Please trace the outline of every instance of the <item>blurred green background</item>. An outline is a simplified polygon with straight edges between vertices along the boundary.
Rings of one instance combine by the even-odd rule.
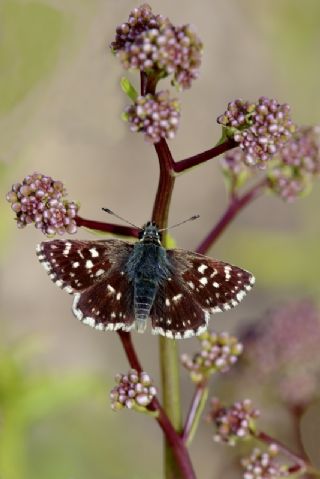
[[[142,136],[131,134],[119,118],[126,100],[118,85],[123,70],[107,48],[113,38],[116,25],[126,20],[129,12],[138,3],[124,0],[0,0],[0,170],[1,318],[0,341],[0,479],[160,478],[162,437],[153,420],[125,411],[118,414],[110,412],[108,397],[115,372],[126,372],[128,367],[116,335],[93,331],[75,320],[70,311],[70,298],[53,286],[36,260],[35,245],[44,238],[32,227],[17,232],[8,203],[2,199],[13,183],[35,170],[64,181],[70,198],[81,202],[81,215],[93,219],[106,219],[100,207],[110,207],[133,222],[142,224],[150,217],[158,172],[156,157],[152,148],[143,142]],[[300,124],[317,124],[320,117],[319,75],[320,26],[320,3],[316,0],[203,0],[196,2],[161,0],[150,2],[154,11],[169,16],[173,23],[194,23],[205,45],[201,75],[191,90],[181,94],[182,120],[177,138],[171,145],[176,160],[210,148],[221,134],[215,120],[225,109],[227,102],[238,97],[253,100],[264,94],[292,105],[293,119]],[[318,208],[320,193],[318,184],[311,195],[288,206],[272,196],[260,199],[242,214],[219,241],[211,254],[252,270],[258,279],[256,289],[240,307],[215,319],[216,328],[237,332],[240,326],[261,317],[266,309],[280,301],[302,295],[319,296],[319,242],[320,224]],[[201,219],[175,230],[175,237],[180,247],[193,249],[222,212],[226,204],[223,179],[215,160],[178,179],[174,194],[170,222],[174,222],[198,212]],[[202,425],[191,450],[200,479],[210,479],[224,472],[227,455],[221,455],[221,446],[212,444],[210,427]],[[135,339],[143,364],[159,383],[157,340],[148,333]],[[185,409],[193,388],[186,374],[181,373]],[[197,349],[197,339],[181,342],[182,351]],[[284,418],[276,433],[290,441]],[[228,477],[240,477],[238,472],[228,471]],[[81,231],[78,236],[89,238],[91,233]],[[130,74],[131,80],[137,84],[137,76]],[[217,395],[220,383],[212,388]]]

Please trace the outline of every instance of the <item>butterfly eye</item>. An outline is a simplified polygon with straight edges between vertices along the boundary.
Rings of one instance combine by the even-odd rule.
[[[139,231],[138,236],[139,239],[143,239],[142,238],[144,234],[144,229],[143,229]]]

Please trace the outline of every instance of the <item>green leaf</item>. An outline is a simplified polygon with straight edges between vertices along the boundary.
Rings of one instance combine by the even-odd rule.
[[[121,88],[124,93],[134,102],[135,102],[138,96],[138,94],[136,90],[127,77],[122,77],[120,81]]]
[[[127,112],[122,112],[121,117],[121,118],[124,122],[128,122],[128,120],[129,116]]]

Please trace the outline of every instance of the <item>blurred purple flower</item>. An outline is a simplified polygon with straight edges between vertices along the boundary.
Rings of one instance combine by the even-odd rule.
[[[242,459],[241,463],[244,469],[243,479],[277,479],[282,477],[286,477],[289,475],[288,466],[286,465],[281,465],[275,461],[275,458],[278,454],[278,448],[274,445],[270,445],[268,452],[263,452],[258,449],[254,449],[250,457]]]
[[[291,201],[308,191],[315,176],[320,176],[320,129],[318,125],[315,127],[300,127],[284,147],[280,150],[277,163],[269,173],[270,187],[274,193],[278,194],[282,198],[287,201]]]
[[[255,427],[255,419],[259,417],[260,413],[257,409],[252,406],[252,402],[248,399],[236,402],[231,406],[227,407],[223,406],[217,397],[211,400],[211,410],[207,418],[210,421],[214,424],[217,430],[213,438],[215,442],[223,442],[233,446],[240,440],[249,438],[251,436],[251,432]]]
[[[306,405],[319,394],[320,376],[320,314],[313,302],[309,300],[302,300],[277,308],[256,325],[247,330],[243,335],[245,366],[250,377],[254,378],[258,376],[266,384],[274,383],[273,390],[278,392],[281,398],[292,407]]]
[[[195,354],[192,359],[188,354],[183,354],[181,357],[181,361],[185,368],[189,370],[191,378],[194,382],[200,382],[214,372],[227,372],[237,361],[239,356],[243,350],[242,344],[235,337],[231,336],[227,333],[216,333],[208,331],[198,337],[201,343],[201,351]]]

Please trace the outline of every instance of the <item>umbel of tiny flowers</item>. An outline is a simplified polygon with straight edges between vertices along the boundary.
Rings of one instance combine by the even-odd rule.
[[[280,306],[265,316],[255,327],[251,327],[244,331],[241,336],[244,344],[244,353],[243,372],[247,371],[248,379],[260,376],[264,384],[271,386],[273,391],[277,392],[283,401],[288,405],[294,408],[298,406],[303,408],[318,396],[320,383],[319,375],[320,365],[320,312],[311,300],[302,300]]]
[[[49,236],[56,234],[62,235],[66,232],[72,234],[77,231],[77,227],[75,219],[78,211],[78,205],[74,202],[66,200],[66,191],[62,182],[54,180],[49,176],[37,173],[34,173],[25,177],[21,183],[15,183],[6,196],[7,201],[11,204],[12,209],[16,215],[17,227],[22,228],[29,224],[33,224],[45,234]]]
[[[298,129],[291,139],[280,151],[275,163],[268,174],[270,189],[276,194],[285,200],[291,201],[311,190],[312,183],[315,178],[319,178],[320,174],[320,126],[302,127]]]
[[[158,78],[162,78],[172,74],[173,78],[172,82],[182,89],[189,88],[193,80],[198,77],[202,53],[202,43],[190,25],[174,26],[169,19],[162,16],[153,14],[151,7],[146,3],[130,12],[128,21],[117,27],[115,40],[111,44],[112,49],[120,60],[124,68],[136,69]]]
[[[220,115],[217,120],[224,128],[224,132],[226,136],[234,140],[244,152],[244,160],[247,165],[265,168],[267,163],[287,142],[291,137],[296,128],[290,116],[290,108],[288,104],[279,104],[277,100],[261,97],[257,102],[253,103],[239,99],[229,103],[227,109],[224,114]]]
[[[255,420],[260,416],[260,411],[253,407],[251,400],[247,399],[235,402],[234,404],[228,407],[224,406],[218,398],[212,398],[211,403],[211,409],[209,415],[207,416],[207,420],[213,423],[216,429],[216,431],[213,438],[215,442],[223,442],[229,445],[234,446],[240,440],[246,439],[250,438],[252,433],[255,429]]]
[[[227,372],[237,361],[239,356],[243,350],[242,344],[238,341],[236,337],[230,336],[227,332],[219,333],[206,331],[206,332],[198,337],[201,344],[201,350],[195,354],[192,358],[186,354],[181,355],[181,361],[185,368],[189,370],[192,381],[196,383],[200,383],[208,378],[212,374],[215,372]]]
[[[270,192],[278,196],[285,201],[290,202],[311,191],[313,181],[320,177],[320,130],[319,126],[308,127],[299,127],[288,141],[266,165],[266,184]],[[222,157],[221,162],[222,169],[229,183],[230,191],[235,191],[241,187],[251,177],[257,174],[257,169],[247,165],[245,152],[240,148],[236,148],[229,151]]]
[[[112,390],[110,394],[111,404],[111,408],[115,411],[117,411],[124,408],[133,409],[140,412],[147,412],[147,407],[152,401],[156,395],[157,391],[150,376],[145,372],[143,371],[139,373],[133,369],[127,374],[117,374],[115,378],[117,385]]]
[[[162,91],[154,95],[148,94],[145,96],[138,96],[134,103],[126,108],[125,113],[125,118],[129,121],[131,132],[144,132],[144,137],[147,142],[155,143],[159,142],[161,138],[172,139],[175,135],[178,127],[180,116],[180,106],[178,100],[174,99],[170,99],[168,91]]]
[[[289,467],[285,464],[281,464],[275,460],[279,453],[277,446],[273,444],[268,448],[268,452],[263,452],[259,449],[255,448],[250,456],[246,458],[242,459],[241,463],[244,469],[243,479],[277,479],[281,477],[287,477],[289,474]]]

